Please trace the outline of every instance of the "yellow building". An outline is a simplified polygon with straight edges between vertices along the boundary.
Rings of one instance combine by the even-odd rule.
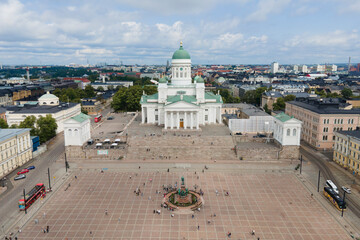
[[[18,167],[21,166],[27,162],[32,159],[32,142],[30,138],[30,129],[26,128],[24,129],[0,129],[0,179]]]
[[[333,160],[342,166],[350,170],[354,173],[359,173],[360,169],[360,131],[340,131],[334,133],[335,137],[334,151]]]

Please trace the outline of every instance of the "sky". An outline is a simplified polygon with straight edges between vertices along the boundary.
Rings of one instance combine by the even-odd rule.
[[[95,64],[105,62],[109,64],[166,64],[182,40],[184,48],[190,53],[193,64],[269,64],[274,61],[284,64],[307,64],[346,63],[351,55],[353,63],[360,62],[360,0],[147,0],[63,0],[59,1],[49,0],[0,0],[0,63],[4,65],[24,64],[33,65],[64,65],[72,63],[81,64]]]

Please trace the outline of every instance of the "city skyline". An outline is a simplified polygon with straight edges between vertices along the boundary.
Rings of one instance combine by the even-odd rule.
[[[35,65],[63,65],[71,63],[84,64],[95,64],[99,62],[133,64],[164,64],[178,47],[180,41],[184,41],[184,48],[190,51],[193,64],[269,64],[274,61],[284,64],[307,64],[346,63],[350,55],[354,63],[359,62],[360,36],[358,32],[357,20],[360,12],[360,2],[353,0],[338,1],[332,0],[322,0],[315,3],[308,0],[264,0],[252,1],[248,0],[204,1],[151,1],[107,0],[100,3],[93,1],[68,1],[54,2],[50,1],[0,0],[0,62],[4,65],[24,64]]]

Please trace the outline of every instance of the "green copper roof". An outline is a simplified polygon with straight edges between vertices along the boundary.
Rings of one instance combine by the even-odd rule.
[[[198,76],[195,76],[194,80],[196,81],[200,76],[196,75]]]
[[[293,117],[290,116],[284,113],[280,113],[278,114],[274,117],[283,122],[285,122],[293,118]]]
[[[216,101],[216,103],[223,103],[223,101],[221,95],[216,95],[212,92],[205,92],[205,99],[215,99]]]
[[[85,114],[81,113],[71,118],[72,119],[80,123],[84,122],[86,120],[91,118],[91,117]]]
[[[158,97],[158,93],[156,93],[152,95],[143,95],[141,98],[140,102],[141,104],[146,103],[147,103],[147,100],[152,99],[156,99],[157,101]]]
[[[168,82],[168,78],[166,77],[162,77],[159,81],[159,83],[167,83]]]
[[[196,78],[196,83],[204,83],[204,79],[202,77],[198,76],[197,80]]]
[[[193,104],[197,105],[196,104],[197,100],[195,96],[189,95],[176,95],[174,96],[170,96],[167,98],[167,102],[173,103],[181,101],[187,102]]]
[[[49,92],[46,94],[42,95],[39,99],[39,100],[50,99],[59,98],[55,95],[51,94]]]
[[[183,49],[182,44],[181,42],[180,47],[177,51],[175,51],[172,57],[172,59],[190,59],[190,57],[189,53],[185,50]]]

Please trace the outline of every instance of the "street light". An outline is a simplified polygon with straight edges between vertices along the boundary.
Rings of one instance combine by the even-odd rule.
[[[342,190],[344,191],[343,200],[343,204],[341,216],[343,217],[343,213],[344,209],[346,203],[345,202],[346,193],[351,194],[351,189],[344,186],[342,186]]]

